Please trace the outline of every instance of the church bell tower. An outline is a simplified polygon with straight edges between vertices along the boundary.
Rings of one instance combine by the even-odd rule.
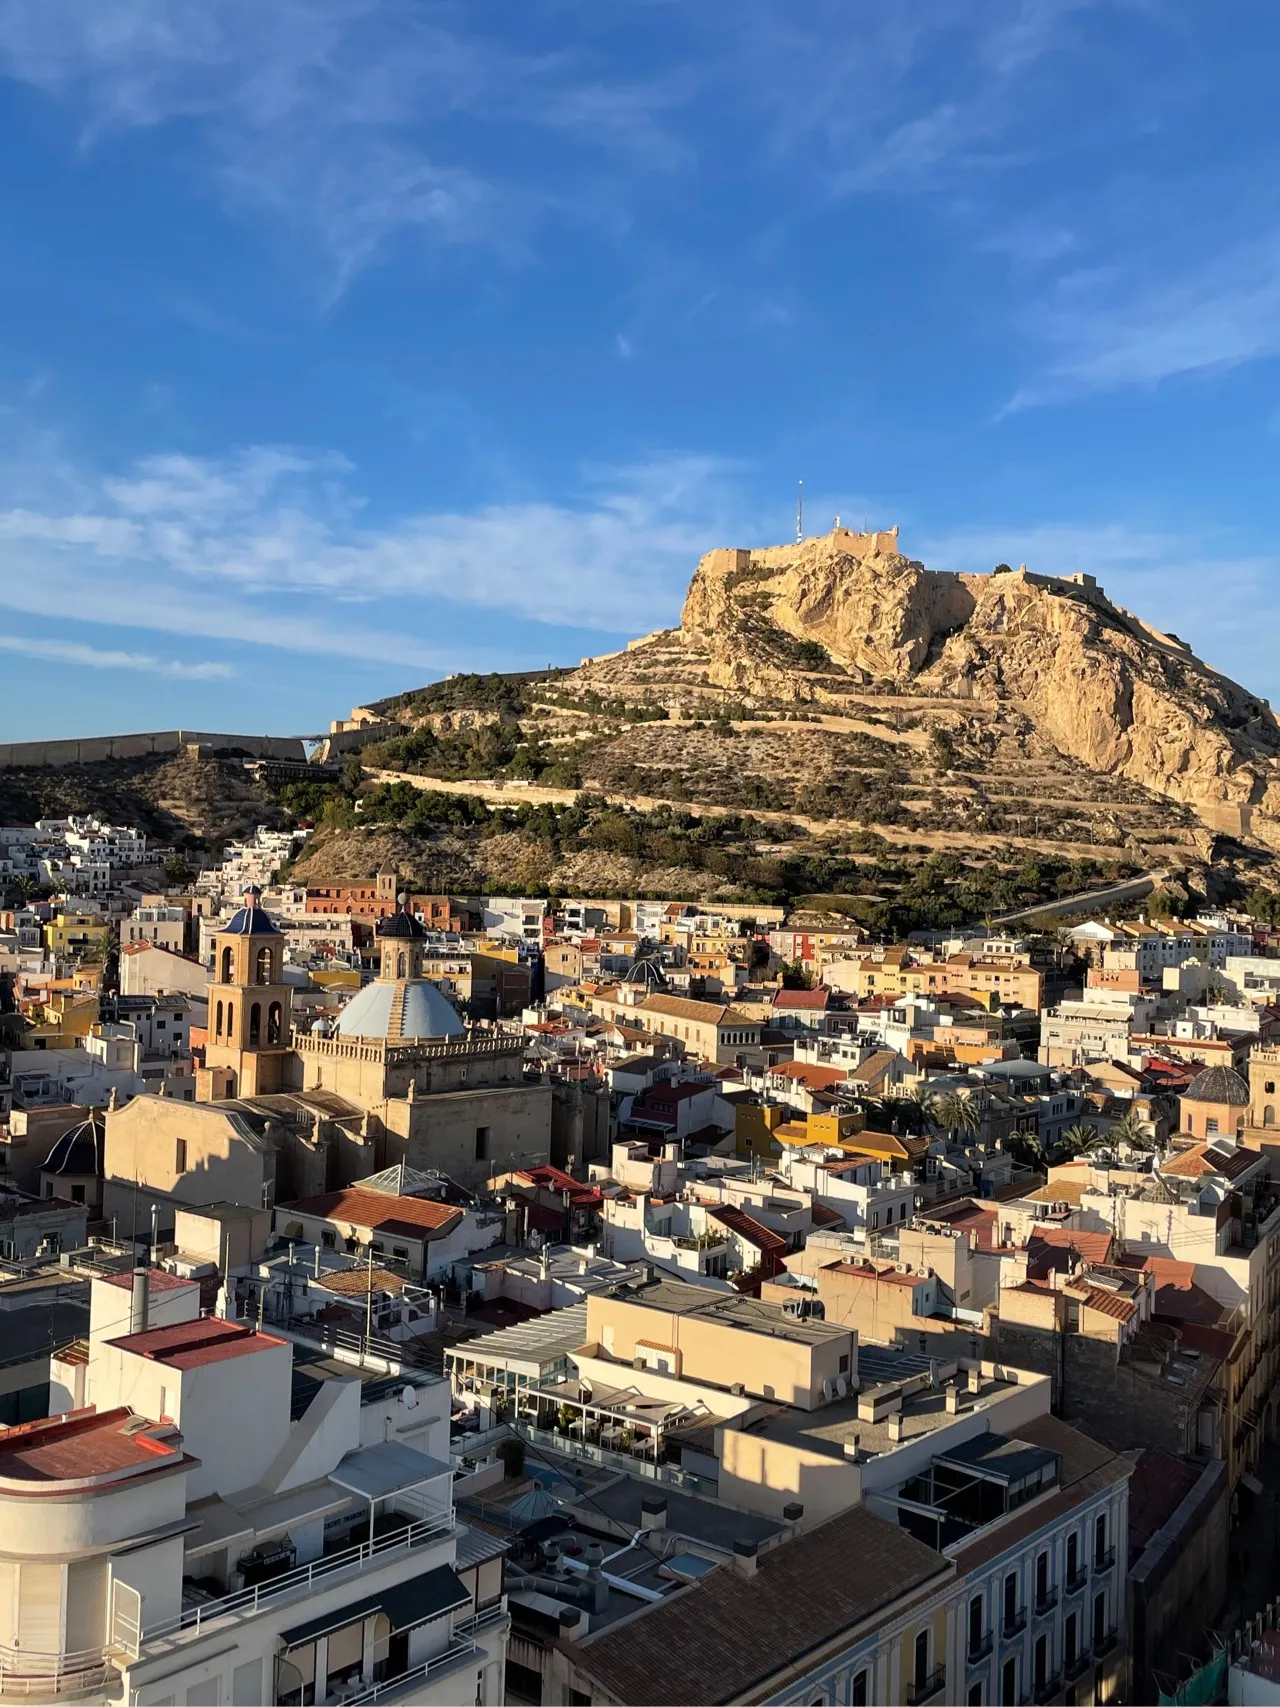
[[[244,905],[214,937],[214,968],[208,988],[208,1034],[204,1068],[196,1073],[196,1100],[209,1101],[276,1093],[283,1088],[284,1067],[291,1048],[291,988],[283,979],[283,938],[260,903],[260,891],[251,887],[244,896]]]

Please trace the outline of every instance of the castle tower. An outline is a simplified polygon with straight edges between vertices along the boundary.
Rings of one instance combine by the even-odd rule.
[[[214,937],[214,970],[208,989],[208,1035],[204,1068],[196,1074],[196,1095],[199,1102],[269,1094],[282,1090],[284,1064],[291,1047],[291,987],[283,981],[283,938],[260,903],[260,891],[252,888],[245,893],[245,904]]]

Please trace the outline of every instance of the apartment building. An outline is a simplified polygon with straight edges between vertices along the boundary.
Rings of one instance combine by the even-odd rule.
[[[412,1701],[501,1703],[508,1619],[501,1591],[501,1544],[460,1527],[455,1518],[447,1440],[447,1389],[438,1380],[316,1358],[301,1342],[199,1314],[199,1287],[157,1270],[96,1282],[88,1347],[54,1362],[71,1409],[0,1434],[0,1519],[7,1555],[0,1563],[0,1694],[121,1704]]]

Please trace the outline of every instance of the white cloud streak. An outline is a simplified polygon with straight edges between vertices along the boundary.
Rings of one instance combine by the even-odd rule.
[[[730,535],[740,508],[724,464],[699,456],[666,456],[630,468],[590,470],[577,503],[525,501],[492,504],[471,512],[423,512],[376,527],[365,521],[343,458],[265,445],[217,461],[157,454],[124,473],[91,481],[78,472],[38,505],[28,500],[0,510],[0,559],[12,572],[0,576],[0,603],[37,614],[54,602],[83,620],[220,636],[283,649],[398,661],[431,669],[444,655],[417,639],[438,630],[442,604],[538,623],[627,635],[674,617],[699,553]],[[359,622],[362,609],[378,626]]]
[[[70,664],[93,669],[115,669],[160,676],[171,679],[192,681],[229,679],[235,672],[229,663],[212,661],[188,662],[121,650],[105,650],[84,644],[49,638],[0,634],[0,651],[28,656],[49,662]]]

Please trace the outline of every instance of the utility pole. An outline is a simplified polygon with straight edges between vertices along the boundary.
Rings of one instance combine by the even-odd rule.
[[[796,517],[796,543],[801,544],[803,540],[803,478],[798,483],[798,493]]]

